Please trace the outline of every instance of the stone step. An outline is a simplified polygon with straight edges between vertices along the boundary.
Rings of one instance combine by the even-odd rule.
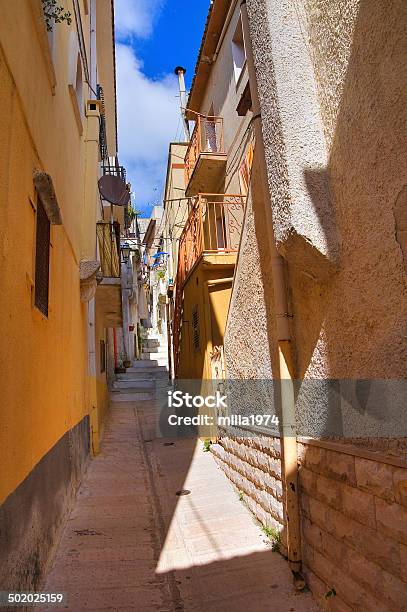
[[[164,373],[168,377],[168,369],[165,364],[163,365],[154,365],[150,367],[148,366],[144,366],[141,368],[127,368],[127,372],[129,376],[134,376],[144,378],[154,378],[157,374],[157,378],[161,378],[162,375],[165,379]],[[123,380],[127,380],[127,376],[125,374],[120,374],[120,376],[126,376]]]
[[[164,379],[168,378],[168,371],[166,367],[160,366],[153,366],[152,368],[132,369],[129,368],[125,374],[116,374],[116,380],[121,381],[136,380],[147,380]]]
[[[149,359],[141,359],[139,360],[135,360],[132,362],[132,366],[126,369],[126,373],[129,372],[145,368],[151,369],[153,367],[160,367],[158,366],[158,362],[157,360]]]
[[[143,352],[152,353],[164,352],[164,348],[159,345],[155,346],[151,346],[149,345],[143,344]]]
[[[135,391],[141,391],[153,389],[155,388],[155,380],[120,380],[113,382],[113,389],[121,390],[122,389],[131,389]]]
[[[143,346],[151,348],[155,348],[160,346],[160,341],[157,339],[148,339],[144,341],[143,342]]]
[[[110,392],[110,399],[114,402],[129,401],[152,400],[154,396],[153,392],[136,392],[128,390],[122,392],[117,390]]]
[[[167,357],[168,356],[168,352],[164,351],[153,351],[155,352],[149,351],[143,351],[141,354],[141,358],[144,359],[162,359]]]

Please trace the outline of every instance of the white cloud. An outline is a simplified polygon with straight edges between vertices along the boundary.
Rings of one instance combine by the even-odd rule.
[[[142,63],[135,55],[131,46],[120,43],[116,45],[119,148],[120,161],[126,168],[135,193],[137,207],[155,203],[160,199],[165,178],[167,156],[169,142],[175,139],[179,120],[179,103],[177,77],[169,75],[157,80],[151,80],[142,72]]]
[[[120,40],[129,36],[135,36],[141,38],[145,38],[149,37],[152,31],[152,27],[155,19],[162,5],[162,0],[115,0],[115,25],[117,38]]]

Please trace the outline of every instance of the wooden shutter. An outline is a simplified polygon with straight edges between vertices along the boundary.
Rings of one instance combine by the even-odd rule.
[[[49,265],[50,243],[50,222],[39,197],[37,203],[36,226],[36,242],[35,265],[35,306],[46,316],[48,316],[49,288]]]
[[[106,371],[106,345],[104,340],[100,340],[100,372],[103,373]]]

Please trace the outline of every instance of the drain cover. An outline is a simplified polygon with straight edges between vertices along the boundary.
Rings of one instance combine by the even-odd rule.
[[[162,445],[166,446],[170,446],[174,445],[174,442],[166,442]]]
[[[176,492],[177,497],[178,496],[183,496],[188,495],[192,492],[191,491],[186,489],[183,489]]]

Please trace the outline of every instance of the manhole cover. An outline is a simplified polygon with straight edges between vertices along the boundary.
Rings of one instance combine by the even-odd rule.
[[[178,496],[183,496],[188,495],[192,492],[191,491],[186,489],[183,489],[176,492],[177,497]]]

